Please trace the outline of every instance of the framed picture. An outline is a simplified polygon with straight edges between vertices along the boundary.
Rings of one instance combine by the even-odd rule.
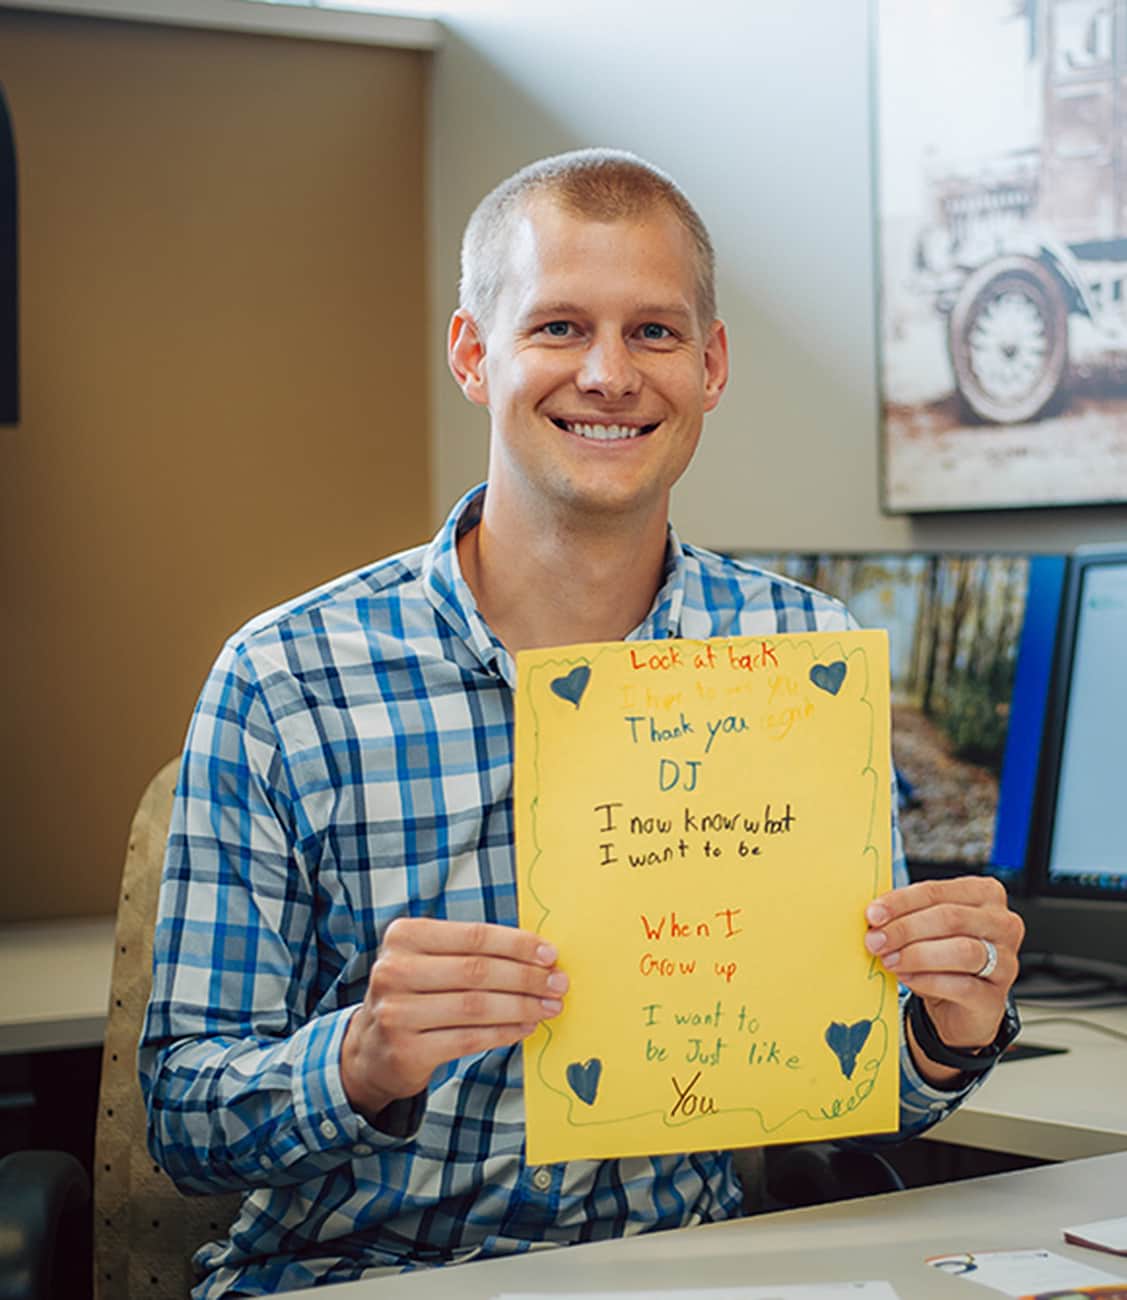
[[[882,504],[891,513],[1127,502],[1127,0],[873,0],[878,243]]]

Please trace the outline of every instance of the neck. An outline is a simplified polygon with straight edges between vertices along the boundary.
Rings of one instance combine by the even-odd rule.
[[[644,619],[661,584],[666,546],[666,519],[664,514],[640,521],[630,518],[567,520],[541,517],[521,522],[494,508],[487,488],[480,524],[458,540],[458,556],[462,572],[486,621],[511,654],[527,649],[621,639]]]

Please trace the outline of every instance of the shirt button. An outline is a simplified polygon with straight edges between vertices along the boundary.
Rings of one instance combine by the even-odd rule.
[[[372,1154],[373,1149],[370,1145],[363,1143],[357,1143],[352,1148],[353,1154],[359,1156],[367,1156]]]
[[[550,1170],[544,1167],[539,1167],[533,1172],[532,1181],[535,1188],[540,1191],[546,1191],[551,1187],[552,1181],[552,1175]]]
[[[330,1140],[336,1137],[338,1132],[337,1127],[331,1120],[326,1119],[320,1123],[320,1132],[325,1139]]]

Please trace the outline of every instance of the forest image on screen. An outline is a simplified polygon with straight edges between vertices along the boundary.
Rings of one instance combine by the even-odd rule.
[[[889,631],[892,686],[892,741],[901,825],[909,862],[984,868],[994,861],[1000,788],[1029,582],[1029,556],[930,554],[808,555],[756,553],[741,558],[839,597],[863,627],[883,627]]]

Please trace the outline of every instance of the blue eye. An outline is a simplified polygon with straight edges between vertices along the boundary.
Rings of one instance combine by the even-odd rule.
[[[661,341],[671,337],[671,331],[665,326],[654,322],[650,322],[642,326],[641,333],[645,339],[655,341]]]
[[[552,337],[562,338],[567,337],[570,331],[571,327],[569,323],[565,321],[553,321],[546,324],[543,328],[544,332]]]

